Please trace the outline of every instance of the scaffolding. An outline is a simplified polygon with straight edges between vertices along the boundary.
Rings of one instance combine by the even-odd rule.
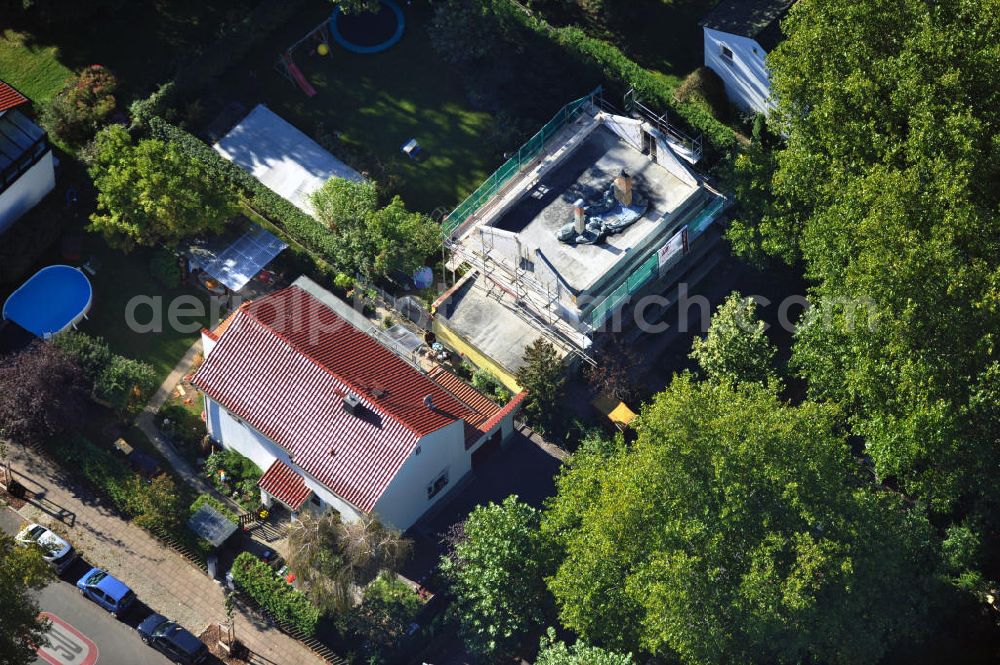
[[[455,230],[470,218],[508,182],[535,159],[543,150],[547,142],[568,124],[577,118],[584,110],[593,106],[602,93],[603,88],[599,87],[587,95],[566,105],[544,126],[522,146],[517,153],[492,174],[468,197],[443,220],[442,229],[446,238],[451,237]]]

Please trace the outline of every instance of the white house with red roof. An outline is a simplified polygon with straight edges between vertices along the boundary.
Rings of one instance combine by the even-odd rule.
[[[16,220],[42,200],[55,186],[54,160],[46,133],[27,116],[29,100],[9,84],[0,81],[0,234],[4,233]]]
[[[192,380],[205,395],[208,432],[215,441],[250,458],[265,472],[259,484],[266,504],[276,500],[292,511],[336,509],[348,521],[370,511],[397,528],[406,530],[453,489],[487,451],[497,448],[513,430],[513,418],[523,399],[523,393],[501,408],[442,367],[426,374],[341,318],[305,290],[293,286],[243,306],[213,332],[203,332],[206,359]]]

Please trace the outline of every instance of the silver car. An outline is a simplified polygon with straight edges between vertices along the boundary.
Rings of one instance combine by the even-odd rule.
[[[74,562],[78,555],[74,548],[64,539],[49,529],[41,525],[30,523],[16,537],[17,542],[23,546],[35,545],[41,549],[44,560],[60,575]]]

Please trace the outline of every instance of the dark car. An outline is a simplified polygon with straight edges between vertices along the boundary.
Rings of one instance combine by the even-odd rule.
[[[159,614],[151,614],[136,628],[143,641],[162,653],[168,658],[182,665],[192,665],[203,662],[208,656],[208,648],[191,633],[176,623]]]

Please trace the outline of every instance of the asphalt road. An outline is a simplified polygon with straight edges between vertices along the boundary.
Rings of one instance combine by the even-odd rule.
[[[44,654],[35,661],[38,665],[169,665],[170,661],[141,641],[134,627],[152,612],[140,601],[120,620],[114,618],[103,609],[82,596],[74,584],[91,566],[79,558],[61,577],[40,592],[38,598],[41,609],[50,616],[52,627]],[[0,513],[0,528],[12,535],[18,532],[23,521],[19,514],[8,508],[1,508]]]

